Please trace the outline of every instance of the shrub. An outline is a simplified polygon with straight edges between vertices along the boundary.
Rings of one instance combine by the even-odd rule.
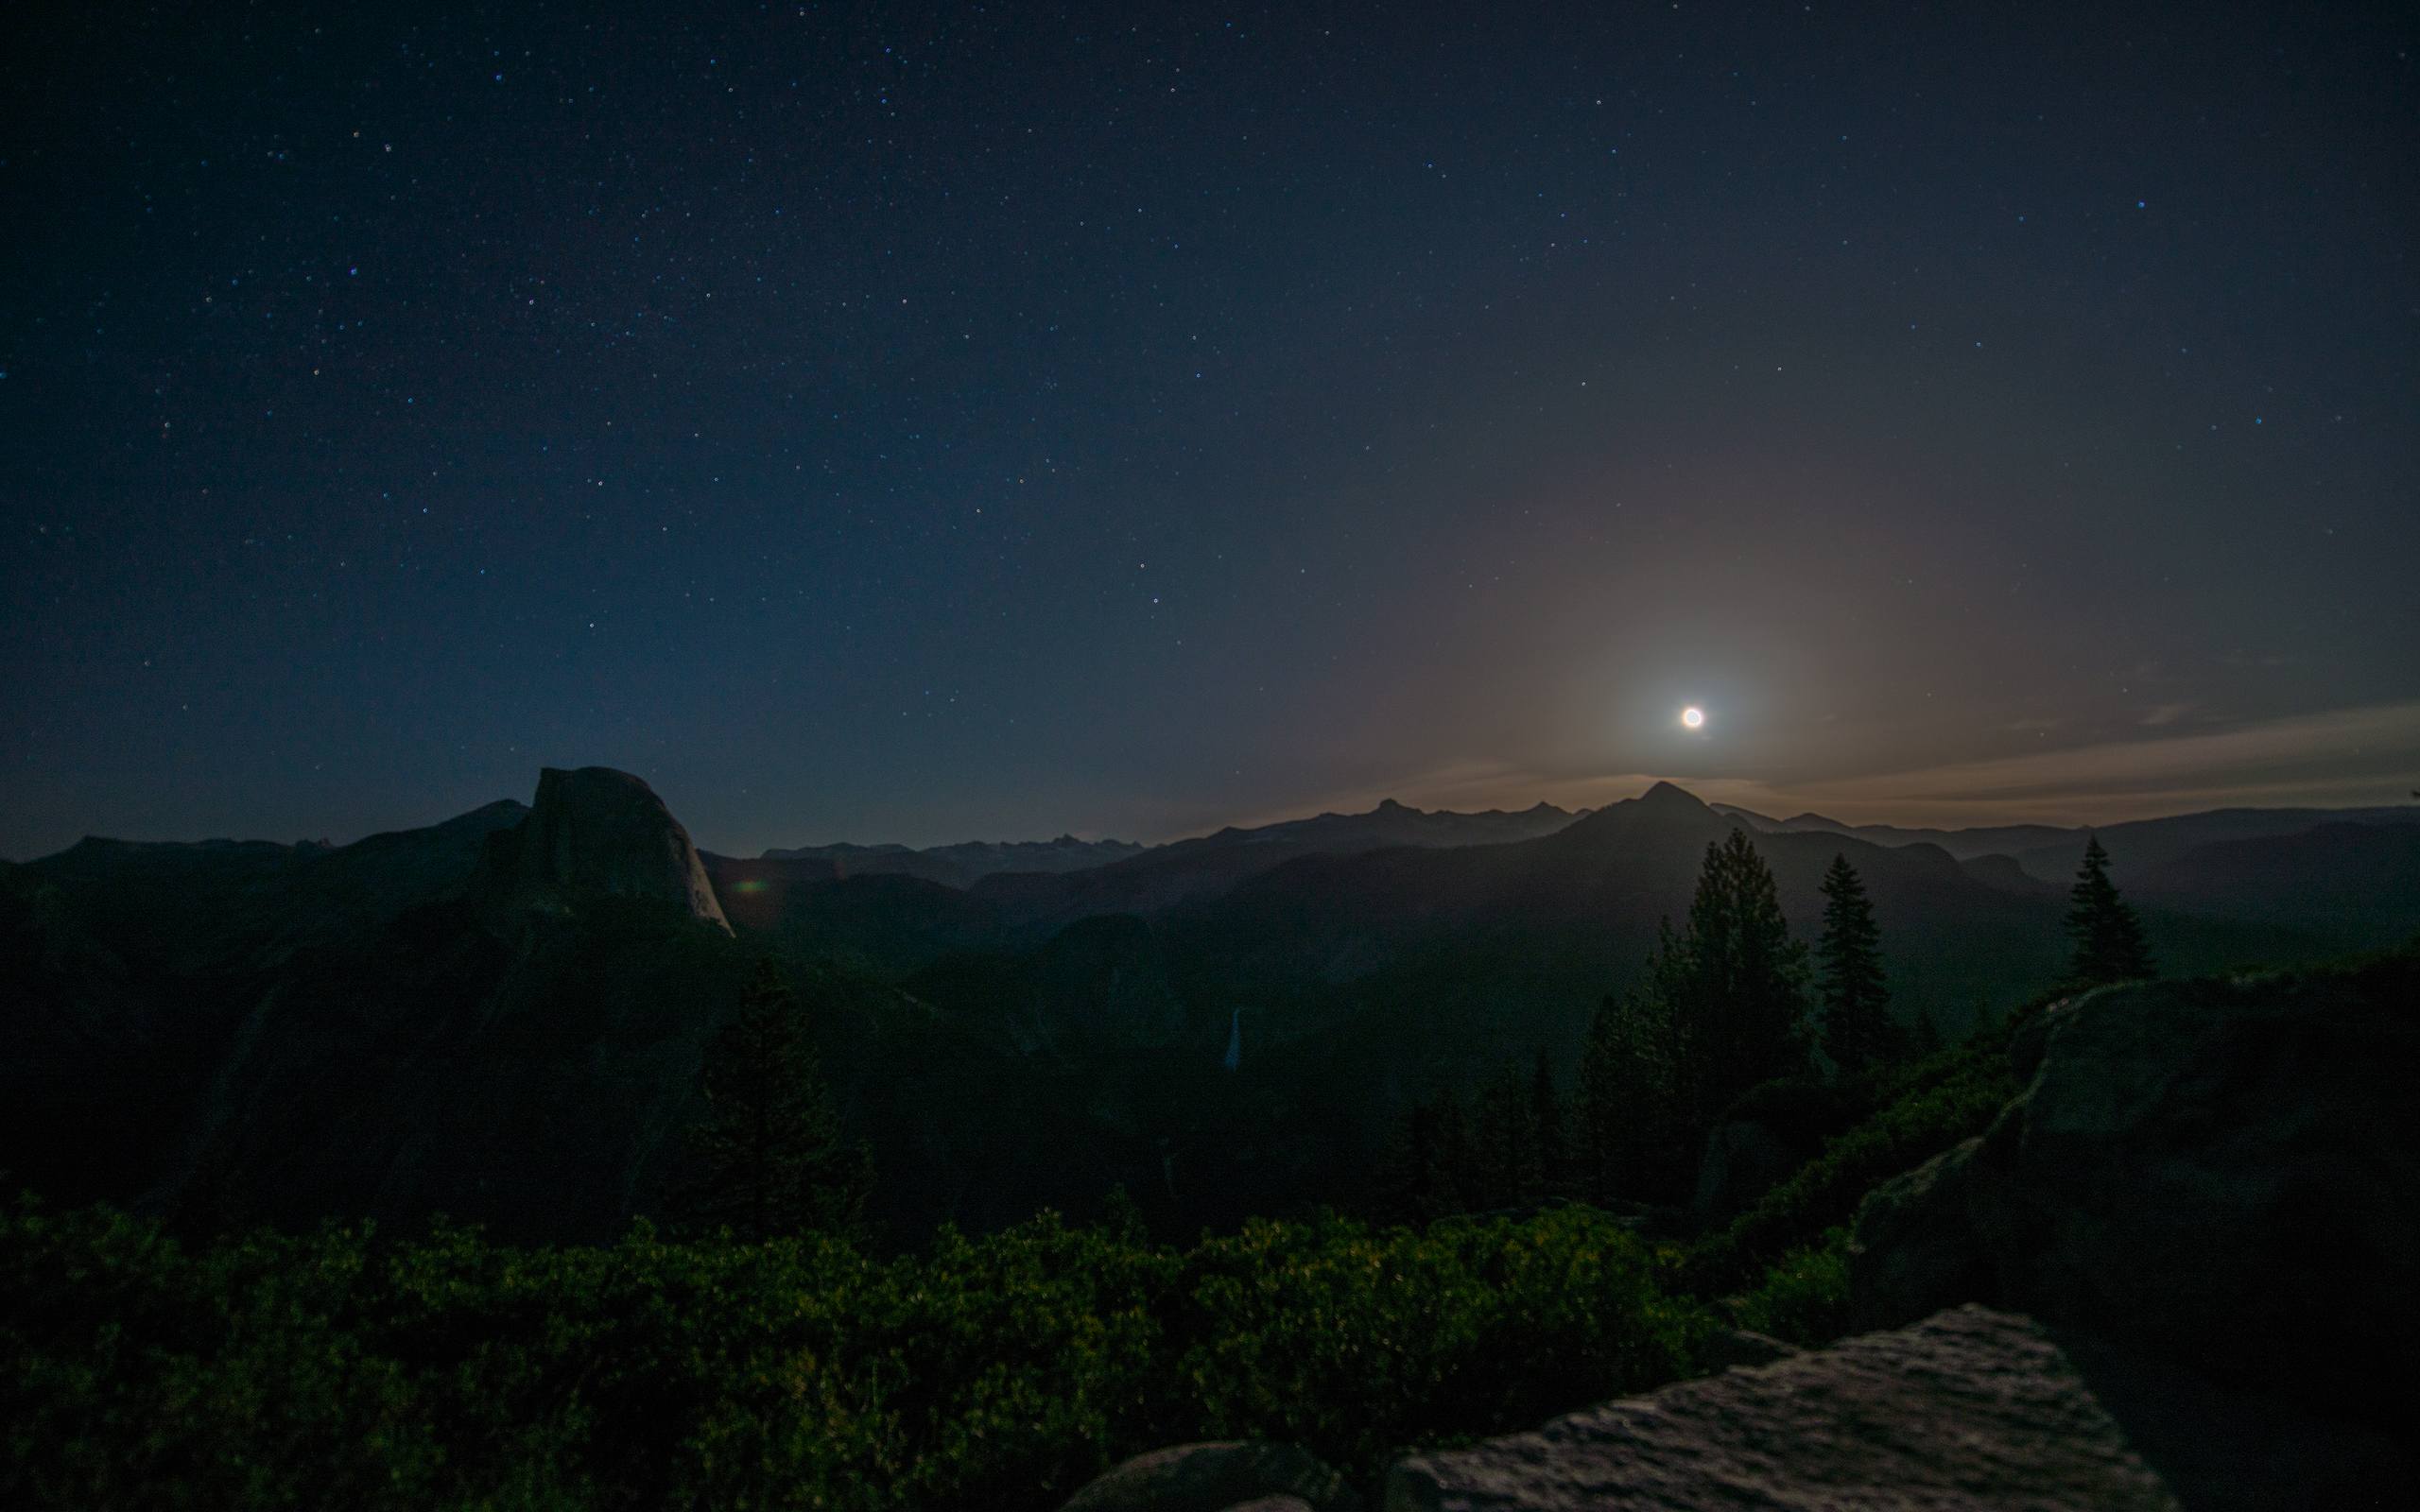
[[[1805,1347],[1818,1347],[1835,1340],[1848,1326],[1847,1229],[1837,1228],[1827,1231],[1819,1245],[1791,1251],[1767,1270],[1759,1283],[1740,1298],[1734,1314],[1738,1326]]]
[[[0,1213],[1,1504],[603,1508],[669,1505],[829,1508],[1049,1507],[1117,1458],[1167,1442],[1229,1433],[1291,1437],[1362,1469],[1394,1446],[1495,1431],[1680,1374],[1710,1318],[1668,1288],[1672,1265],[1601,1214],[1575,1207],[1519,1220],[1376,1230],[1347,1222],[1256,1223],[1183,1252],[1146,1244],[1132,1229],[1070,1228],[1052,1215],[980,1239],[943,1229],[922,1253],[879,1261],[837,1239],[670,1242],[643,1224],[613,1246],[515,1246],[451,1227],[398,1242],[356,1227],[182,1246],[147,1223],[98,1209],[52,1215],[28,1202]]]
[[[1892,1079],[1879,1110],[1826,1143],[1819,1156],[1727,1225],[1703,1237],[1691,1253],[1687,1274],[1698,1290],[1712,1295],[1743,1287],[1790,1251],[1815,1245],[1826,1229],[1846,1224],[1871,1187],[1983,1130],[2018,1090],[2008,1065],[2004,1030],[1931,1057]]]
[[[1572,1205],[1527,1219],[1447,1220],[1426,1230],[1374,1229],[1333,1217],[1315,1224],[1250,1223],[1239,1236],[1207,1241],[1187,1259],[1192,1338],[1177,1366],[1208,1435],[1285,1438],[1308,1445],[1340,1466],[1374,1471],[1392,1451],[1530,1425],[1552,1413],[1680,1376],[1712,1320],[1697,1304],[1666,1292],[1660,1259],[1603,1212]]]

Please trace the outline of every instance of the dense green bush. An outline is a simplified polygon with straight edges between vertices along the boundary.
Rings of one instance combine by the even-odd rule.
[[[1702,1238],[1692,1252],[1687,1275],[1696,1288],[1710,1295],[1739,1289],[1792,1251],[1817,1244],[1826,1229],[1848,1223],[1863,1195],[1878,1183],[1983,1130],[2018,1090],[2007,1059],[2007,1025],[1940,1054],[1896,1075],[1883,1091],[1878,1110],[1825,1143],[1821,1155],[1726,1226]]]
[[[669,1243],[643,1225],[614,1246],[510,1247],[458,1228],[399,1242],[358,1228],[244,1236],[193,1248],[106,1209],[52,1214],[26,1202],[0,1218],[0,1418],[7,1425],[0,1503],[12,1506],[1046,1507],[1118,1456],[1208,1434],[1292,1437],[1361,1470],[1394,1446],[1495,1431],[1683,1373],[1708,1315],[1667,1288],[1668,1264],[1600,1213],[1573,1207],[1521,1221],[1441,1223],[1424,1233],[1341,1222],[1259,1223],[1181,1252],[1113,1228],[1072,1229],[1049,1215],[985,1239],[943,1231],[924,1253],[880,1261],[836,1241]]]
[[[1827,1231],[1819,1245],[1791,1251],[1768,1270],[1760,1282],[1738,1299],[1734,1318],[1740,1327],[1805,1347],[1820,1347],[1839,1337],[1848,1327],[1847,1229],[1836,1228]]]
[[[1252,1223],[1236,1237],[1208,1240],[1187,1257],[1187,1335],[1179,1371],[1204,1430],[1214,1435],[1275,1437],[1309,1444],[1340,1465],[1367,1470],[1395,1449],[1520,1427],[1597,1399],[1647,1387],[1682,1374],[1711,1320],[1701,1308],[1665,1290],[1666,1263],[1599,1211],[1570,1205],[1524,1220],[1446,1220],[1422,1233],[1334,1220],[1314,1224]]]

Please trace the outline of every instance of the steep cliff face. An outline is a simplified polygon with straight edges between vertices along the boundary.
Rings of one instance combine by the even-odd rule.
[[[490,903],[558,912],[581,893],[668,902],[728,933],[730,928],[705,868],[686,831],[642,779],[612,768],[543,769],[532,811],[518,828],[495,838],[479,889]]]

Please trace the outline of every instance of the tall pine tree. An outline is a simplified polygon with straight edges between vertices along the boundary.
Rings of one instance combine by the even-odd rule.
[[[2083,859],[2071,891],[2066,928],[2075,947],[2069,979],[2080,988],[2149,978],[2157,974],[2138,917],[2123,900],[2108,875],[2109,856],[2096,835],[2088,837]]]
[[[1605,997],[1594,1016],[1582,1065],[1577,1134],[1577,1179],[1594,1200],[1672,1201],[1684,1197],[1694,1179],[1701,1094],[1699,1069],[1690,1024],[1678,1006],[1692,990],[1685,943],[1666,922],[1643,982],[1624,995]]]
[[[1699,1114],[1707,1123],[1733,1098],[1766,1080],[1805,1074],[1806,945],[1791,938],[1779,904],[1773,876],[1743,830],[1734,828],[1721,842],[1710,842],[1688,918],[1678,1008],[1685,1020],[1702,1076]]]
[[[1768,1080],[1804,1074],[1808,1062],[1805,1036],[1806,950],[1789,936],[1771,871],[1745,834],[1736,828],[1721,842],[1710,842],[1684,932],[1664,928],[1644,982],[1627,995],[1605,999],[1594,1021],[1582,1067],[1580,1141],[1585,1183],[1597,1196],[1676,1201],[1688,1194],[1703,1136],[1724,1107],[1747,1090]]]
[[[776,962],[761,960],[737,1013],[710,1041],[699,1078],[708,1116],[690,1132],[689,1146],[696,1177],[675,1201],[681,1218],[701,1228],[728,1228],[739,1239],[753,1241],[815,1231],[848,1232],[858,1225],[872,1175],[864,1149],[843,1143],[796,997]]]
[[[1824,1049],[1842,1077],[1859,1076],[1898,1055],[1902,1037],[1888,1011],[1888,988],[1880,958],[1878,929],[1860,878],[1842,853],[1836,855],[1822,884],[1825,903],[1824,932],[1818,948]]]

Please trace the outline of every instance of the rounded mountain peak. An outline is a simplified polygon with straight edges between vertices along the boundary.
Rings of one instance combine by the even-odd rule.
[[[516,902],[544,904],[581,893],[658,899],[683,907],[697,919],[730,929],[698,851],[686,831],[642,779],[618,769],[590,766],[571,769],[543,768],[531,810],[519,826],[499,835],[490,857],[492,885]]]

